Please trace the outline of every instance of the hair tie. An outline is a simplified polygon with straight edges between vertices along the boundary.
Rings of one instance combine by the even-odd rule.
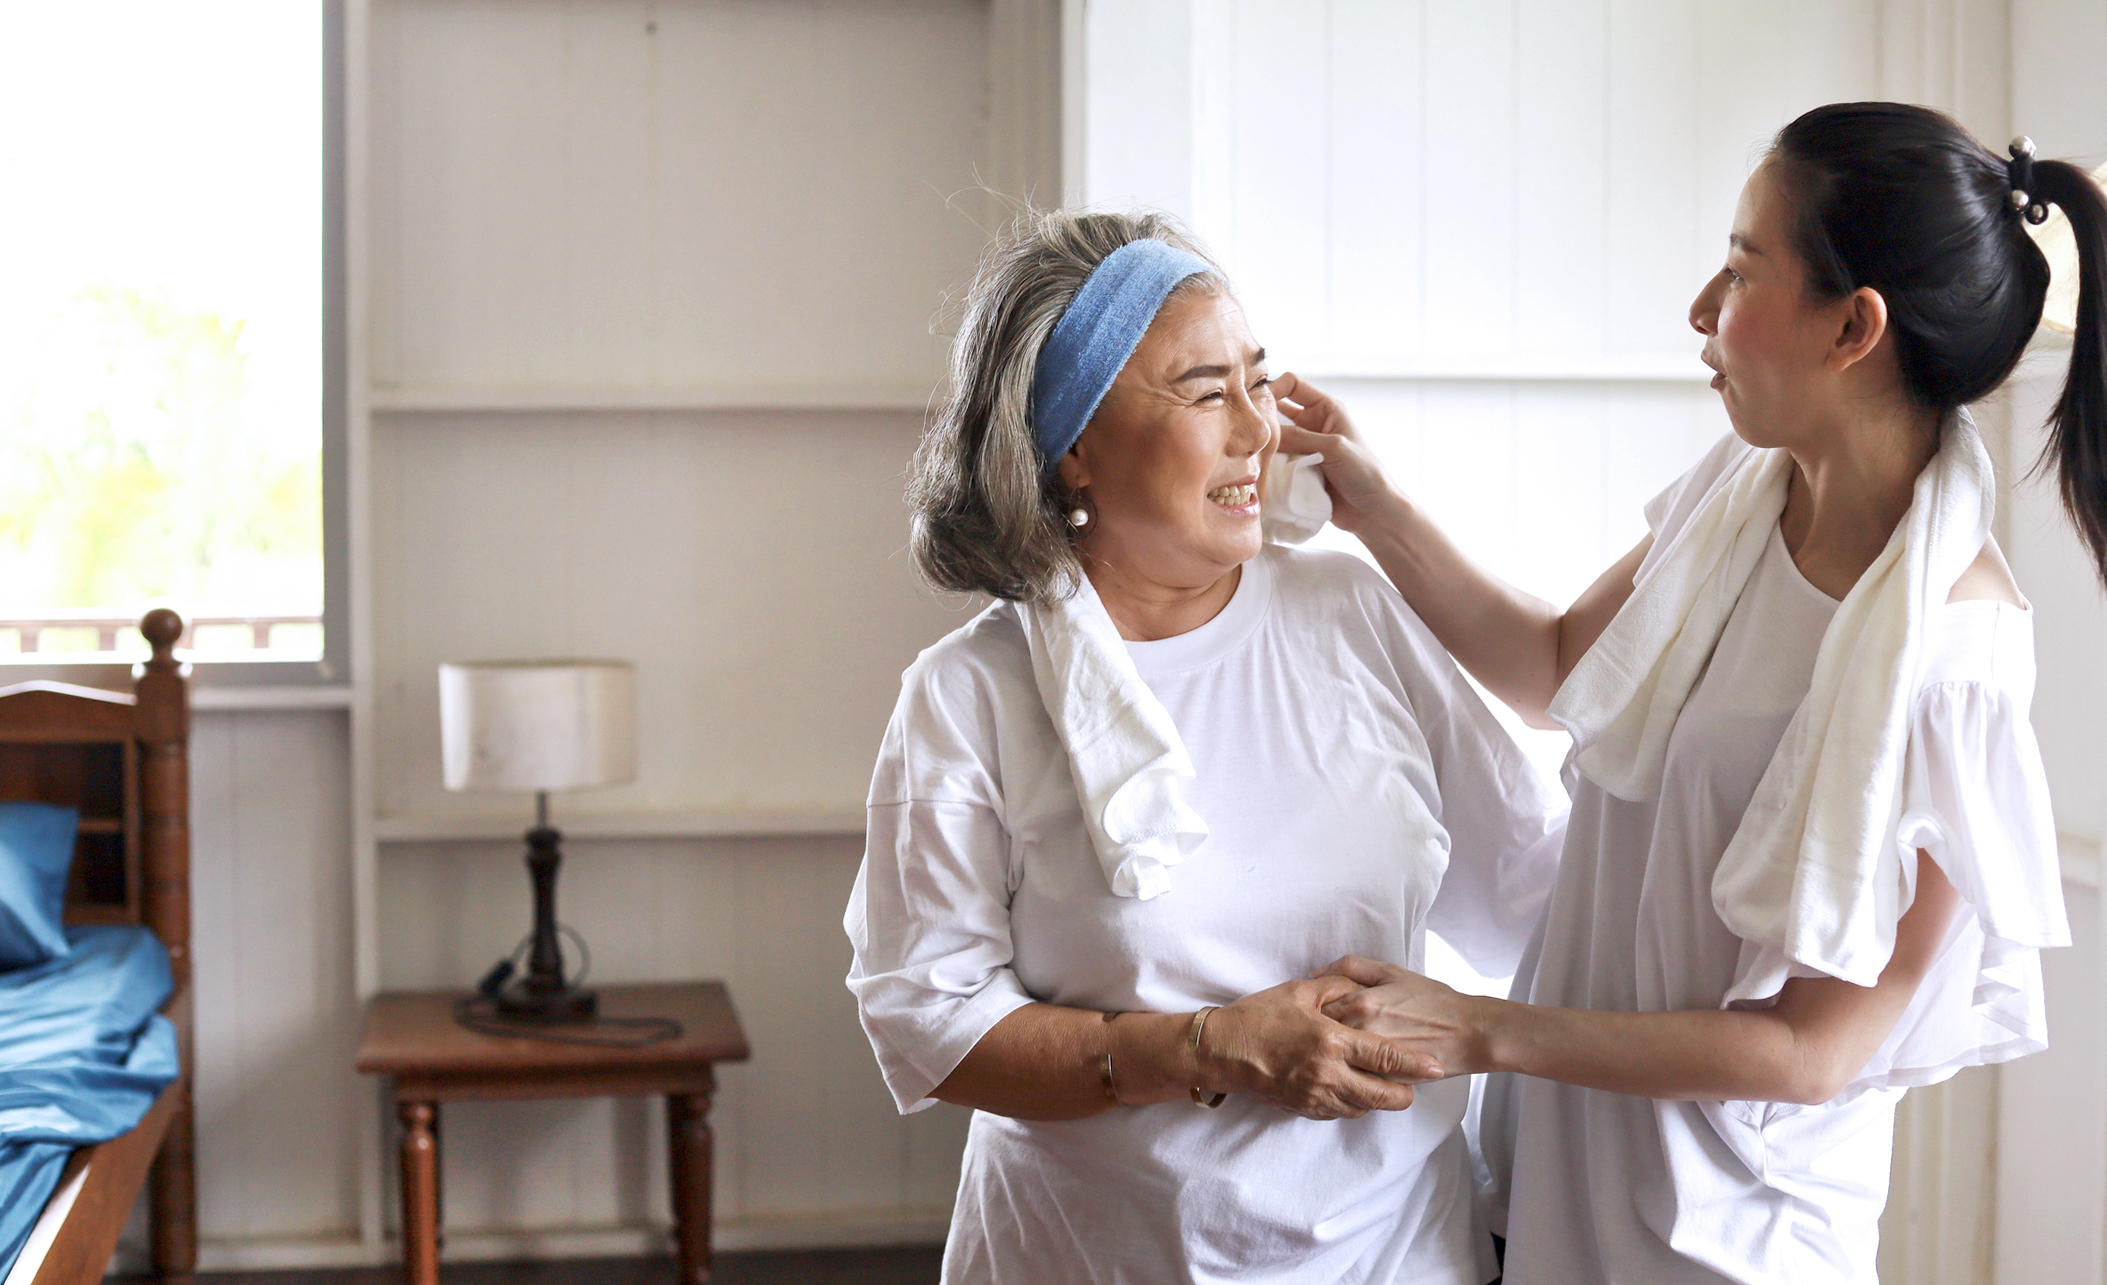
[[[2035,196],[2033,170],[2036,147],[2031,138],[2023,135],[2014,138],[2009,145],[2010,159],[2007,165],[2007,176],[2011,187],[2010,204],[2029,224],[2041,225],[2048,217],[2048,205]]]
[[[1202,258],[1151,237],[1122,245],[1098,264],[1054,327],[1036,361],[1032,400],[1033,433],[1041,456],[1042,474],[1049,474],[1080,435],[1172,290],[1185,279],[1217,270]]]

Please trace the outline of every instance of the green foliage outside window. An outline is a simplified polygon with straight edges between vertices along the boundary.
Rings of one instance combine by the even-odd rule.
[[[48,608],[104,609],[123,615],[150,601],[205,602],[256,612],[320,612],[320,446],[312,431],[292,431],[244,410],[248,386],[241,321],[185,309],[167,295],[105,285],[81,292],[54,318],[45,353],[0,406],[0,613],[29,614]]]

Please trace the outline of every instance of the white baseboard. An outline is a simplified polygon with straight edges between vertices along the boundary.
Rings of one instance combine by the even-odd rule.
[[[712,1244],[717,1251],[844,1248],[942,1243],[950,1222],[948,1208],[893,1210],[863,1210],[821,1215],[762,1215],[721,1220],[715,1225]],[[670,1225],[456,1231],[446,1234],[441,1261],[537,1260],[600,1257],[663,1256],[673,1253]],[[400,1260],[394,1238],[379,1247],[368,1246],[353,1234],[258,1238],[203,1238],[199,1250],[200,1271],[286,1270],[387,1265]],[[135,1273],[147,1270],[143,1252],[123,1246],[112,1264],[112,1272]]]
[[[905,1210],[857,1211],[834,1215],[802,1216],[769,1216],[718,1222],[713,1235],[713,1246],[726,1250],[808,1249],[943,1244],[951,1222],[951,1209],[943,1207]]]

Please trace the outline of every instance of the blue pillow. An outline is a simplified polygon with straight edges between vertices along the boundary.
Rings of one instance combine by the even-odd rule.
[[[68,955],[70,948],[63,925],[64,898],[78,822],[76,809],[26,802],[0,802],[0,970],[31,966]]]

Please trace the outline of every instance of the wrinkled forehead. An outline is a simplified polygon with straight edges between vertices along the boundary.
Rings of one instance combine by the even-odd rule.
[[[1191,278],[1166,300],[1123,371],[1120,378],[1136,377],[1154,383],[1172,383],[1196,366],[1240,368],[1262,363],[1264,355],[1238,299],[1226,288],[1202,278]]]

